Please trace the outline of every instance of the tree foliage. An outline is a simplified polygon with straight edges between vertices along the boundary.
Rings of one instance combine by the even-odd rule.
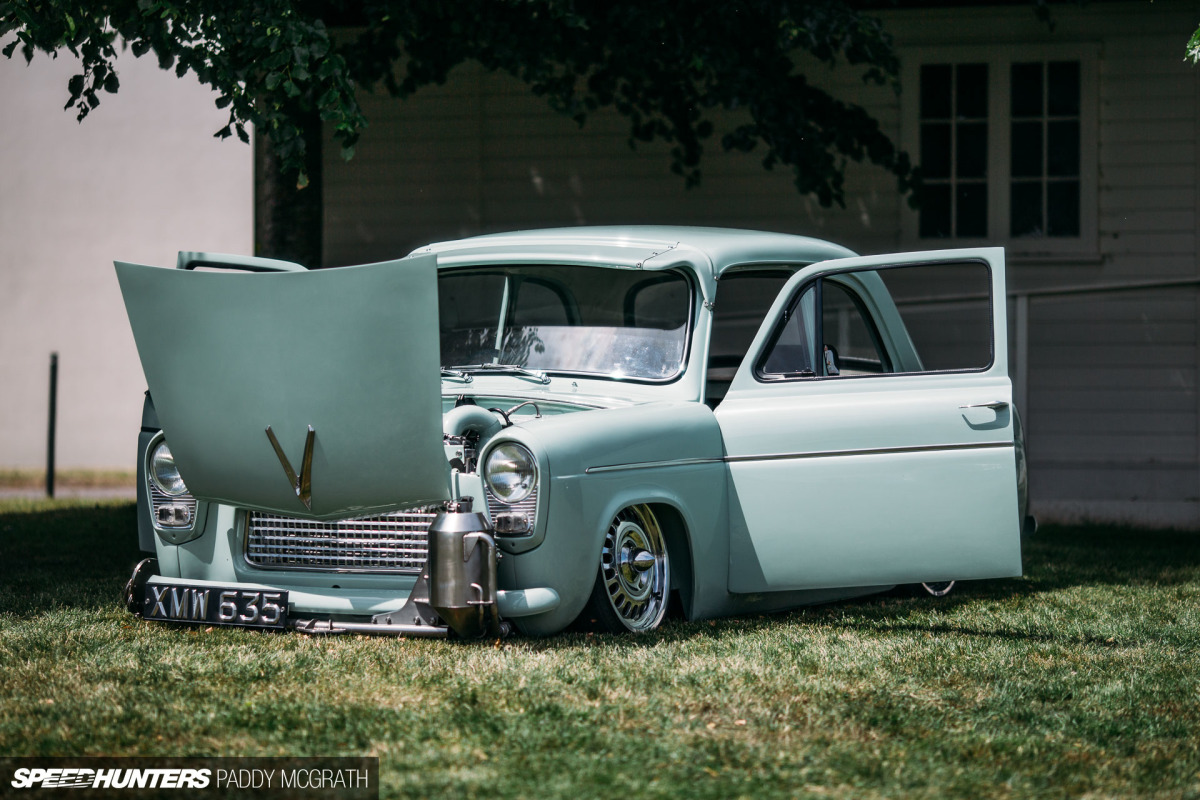
[[[218,92],[217,106],[228,109],[228,123],[215,135],[248,140],[248,124],[265,134],[282,166],[305,183],[313,148],[304,123],[319,114],[348,159],[368,123],[355,96],[360,89],[381,86],[400,99],[446,79],[452,68],[470,60],[516,77],[556,109],[583,124],[596,110],[612,108],[629,119],[629,143],[660,141],[670,144],[671,168],[691,185],[698,181],[704,146],[716,140],[725,150],[758,151],[766,168],[782,165],[792,169],[797,188],[826,205],[844,203],[844,173],[847,161],[869,161],[895,173],[904,192],[914,188],[916,177],[909,162],[862,107],[840,100],[810,82],[797,63],[850,64],[871,84],[896,86],[897,60],[882,25],[841,0],[743,0],[736,2],[629,0],[332,0],[110,0],[98,3],[64,0],[0,0],[0,36],[16,33],[3,54],[70,51],[82,68],[68,83],[68,103],[81,120],[119,85],[114,59],[122,45],[138,56],[153,53],[162,67],[192,74]]]

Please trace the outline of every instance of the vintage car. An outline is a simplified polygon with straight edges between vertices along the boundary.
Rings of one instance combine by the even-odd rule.
[[[142,549],[155,554],[137,567],[126,594],[131,610],[147,619],[317,631],[465,637],[556,633],[578,620],[617,632],[654,630],[671,607],[690,620],[824,603],[912,584],[942,595],[956,581],[1021,575],[1021,533],[1028,524],[1023,440],[1008,373],[1004,257],[999,247],[861,257],[835,244],[795,235],[703,228],[585,227],[482,236],[423,247],[399,261],[320,270],[264,259],[181,252],[177,269],[115,265],[149,389],[139,442],[139,532]]]

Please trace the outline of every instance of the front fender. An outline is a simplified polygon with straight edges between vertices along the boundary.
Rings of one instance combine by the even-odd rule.
[[[489,444],[489,448],[505,441],[519,441],[538,457],[542,491],[546,491],[545,526],[539,525],[540,545],[514,555],[513,574],[519,588],[549,586],[558,592],[562,602],[554,612],[520,620],[523,630],[538,635],[557,632],[574,620],[586,604],[596,578],[603,537],[612,518],[624,507],[641,503],[665,505],[676,511],[684,527],[691,556],[689,616],[706,616],[710,607],[724,597],[727,583],[727,491],[721,435],[711,411],[701,403],[652,403],[579,413],[525,422],[506,429]]]

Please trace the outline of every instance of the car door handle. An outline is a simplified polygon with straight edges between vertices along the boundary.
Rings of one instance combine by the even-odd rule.
[[[1007,401],[998,400],[981,403],[960,406],[959,409],[987,408],[997,410],[1007,408],[1009,404]]]

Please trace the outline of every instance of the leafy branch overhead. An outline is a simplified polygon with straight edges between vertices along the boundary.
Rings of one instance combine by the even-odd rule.
[[[267,135],[279,158],[305,182],[307,147],[300,128],[304,117],[315,112],[333,125],[336,138],[349,150],[367,123],[355,99],[355,83],[323,22],[285,2],[247,3],[225,0],[174,3],[149,0],[118,0],[112,3],[32,2],[0,3],[0,35],[15,32],[17,37],[2,50],[10,58],[18,46],[28,62],[39,49],[53,55],[63,48],[79,58],[82,72],[69,80],[67,108],[74,108],[80,120],[100,104],[100,91],[116,92],[119,86],[114,61],[122,42],[138,57],[153,51],[160,66],[182,76],[190,72],[218,92],[217,107],[229,109],[228,122],[215,136],[250,141],[246,125],[253,124]]]
[[[826,205],[844,203],[844,171],[848,161],[869,161],[896,174],[902,191],[913,190],[916,177],[905,154],[899,152],[867,112],[811,84],[796,63],[852,64],[869,83],[896,86],[897,60],[880,23],[851,9],[843,0],[711,2],[516,0],[314,2],[210,0],[113,0],[107,3],[0,1],[0,36],[16,33],[3,54],[68,51],[80,59],[82,71],[68,82],[68,105],[82,119],[100,103],[101,94],[119,89],[115,60],[122,44],[139,56],[153,52],[162,67],[192,74],[218,92],[217,106],[228,109],[228,123],[215,135],[248,140],[248,124],[265,133],[283,166],[304,185],[311,151],[305,136],[305,122],[319,115],[349,158],[367,123],[355,96],[358,90],[380,86],[401,99],[428,85],[443,83],[452,69],[468,60],[516,77],[555,109],[582,123],[596,110],[612,107],[630,121],[629,143],[663,141],[670,145],[671,168],[691,185],[699,181],[701,156],[711,141],[728,150],[760,152],[765,167],[785,166],[793,170],[796,187]]]

